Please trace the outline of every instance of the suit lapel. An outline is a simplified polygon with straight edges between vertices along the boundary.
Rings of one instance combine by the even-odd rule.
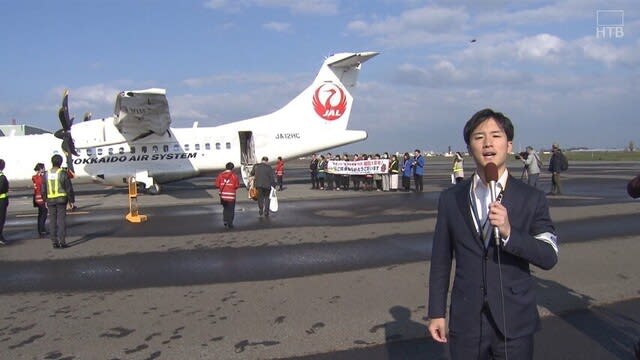
[[[502,198],[501,203],[505,208],[510,209],[517,208],[515,206],[518,200],[518,196],[513,196],[518,192],[514,188],[516,182],[511,180],[513,180],[511,174],[507,178],[506,186],[505,187]]]
[[[464,216],[463,217],[465,223],[473,237],[481,248],[485,248],[481,238],[476,230],[473,216],[471,212],[470,193],[471,181],[467,181],[467,183],[457,192],[456,197],[458,207],[460,211]]]

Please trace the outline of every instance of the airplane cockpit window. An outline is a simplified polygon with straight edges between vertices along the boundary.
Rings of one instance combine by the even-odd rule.
[[[141,148],[141,152],[143,153],[147,153],[147,146],[142,146]]]
[[[119,154],[124,154],[124,148],[122,147],[121,146],[118,150]]]
[[[190,144],[185,144],[184,146],[184,150],[187,151],[189,151],[190,146],[188,145]]]
[[[111,148],[108,148],[108,153],[109,155],[113,155],[114,151],[113,152],[113,148],[109,147]]]
[[[210,150],[211,148],[211,147],[209,143],[205,143],[205,148],[206,150]]]
[[[195,144],[195,150],[198,151],[200,150],[200,144]]]
[[[226,149],[231,149],[231,144],[232,143],[228,142],[226,144]]]
[[[169,151],[169,146],[165,144],[164,146],[163,144],[163,152],[165,152],[165,153]]]
[[[159,151],[159,147],[157,145],[153,145],[152,150],[153,153],[157,153]]]
[[[178,152],[179,150],[180,152],[180,146],[178,144],[174,144],[174,151]]]
[[[98,148],[97,150],[97,154],[98,156],[102,156],[103,152],[103,149],[102,148]]]
[[[216,143],[215,146],[216,146],[216,150],[220,150],[221,148],[221,144],[220,143]]]

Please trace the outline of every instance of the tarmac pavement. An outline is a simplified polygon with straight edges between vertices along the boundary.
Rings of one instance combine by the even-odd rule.
[[[119,191],[93,187],[79,188],[79,210],[69,216],[69,249],[53,250],[48,239],[36,239],[34,210],[29,196],[11,195],[10,214],[4,234],[12,242],[0,250],[0,312],[0,359],[446,359],[447,348],[426,338],[426,305],[430,244],[439,190],[445,188],[448,164],[432,164],[423,194],[308,190],[302,170],[279,196],[281,209],[268,220],[257,216],[257,207],[240,189],[235,229],[229,232],[221,226],[221,210],[210,177],[166,186],[167,194],[139,197],[140,212],[150,216],[147,224],[126,223],[127,196]],[[574,163],[563,184],[568,195],[549,198],[552,216],[560,234],[560,261],[552,271],[533,270],[538,282],[539,311],[543,317],[543,330],[536,335],[536,359],[633,359],[633,344],[640,339],[640,224],[637,220],[640,204],[625,197],[624,182],[639,168],[633,163]]]

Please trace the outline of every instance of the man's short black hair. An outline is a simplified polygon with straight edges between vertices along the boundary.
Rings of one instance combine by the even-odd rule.
[[[232,162],[228,162],[225,167],[228,170],[232,170],[234,168],[234,164]]]
[[[56,167],[60,167],[62,164],[63,159],[61,155],[57,154],[56,154],[52,156],[51,161],[53,166]]]
[[[474,114],[467,122],[464,127],[463,134],[465,142],[468,146],[470,143],[470,138],[473,131],[481,124],[488,119],[493,118],[496,122],[504,131],[507,137],[507,141],[513,141],[514,133],[514,128],[512,123],[510,119],[500,112],[496,112],[489,108],[478,111]]]
[[[0,159],[0,171],[4,170],[5,166],[5,161],[2,159]]]
[[[268,157],[267,156],[263,156],[261,160],[264,162],[268,162]]]

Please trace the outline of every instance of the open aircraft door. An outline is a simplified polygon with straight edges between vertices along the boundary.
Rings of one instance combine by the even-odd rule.
[[[243,182],[248,189],[249,186],[249,179],[250,173],[256,161],[255,148],[254,139],[251,131],[239,131],[240,148],[241,170],[241,174]]]

